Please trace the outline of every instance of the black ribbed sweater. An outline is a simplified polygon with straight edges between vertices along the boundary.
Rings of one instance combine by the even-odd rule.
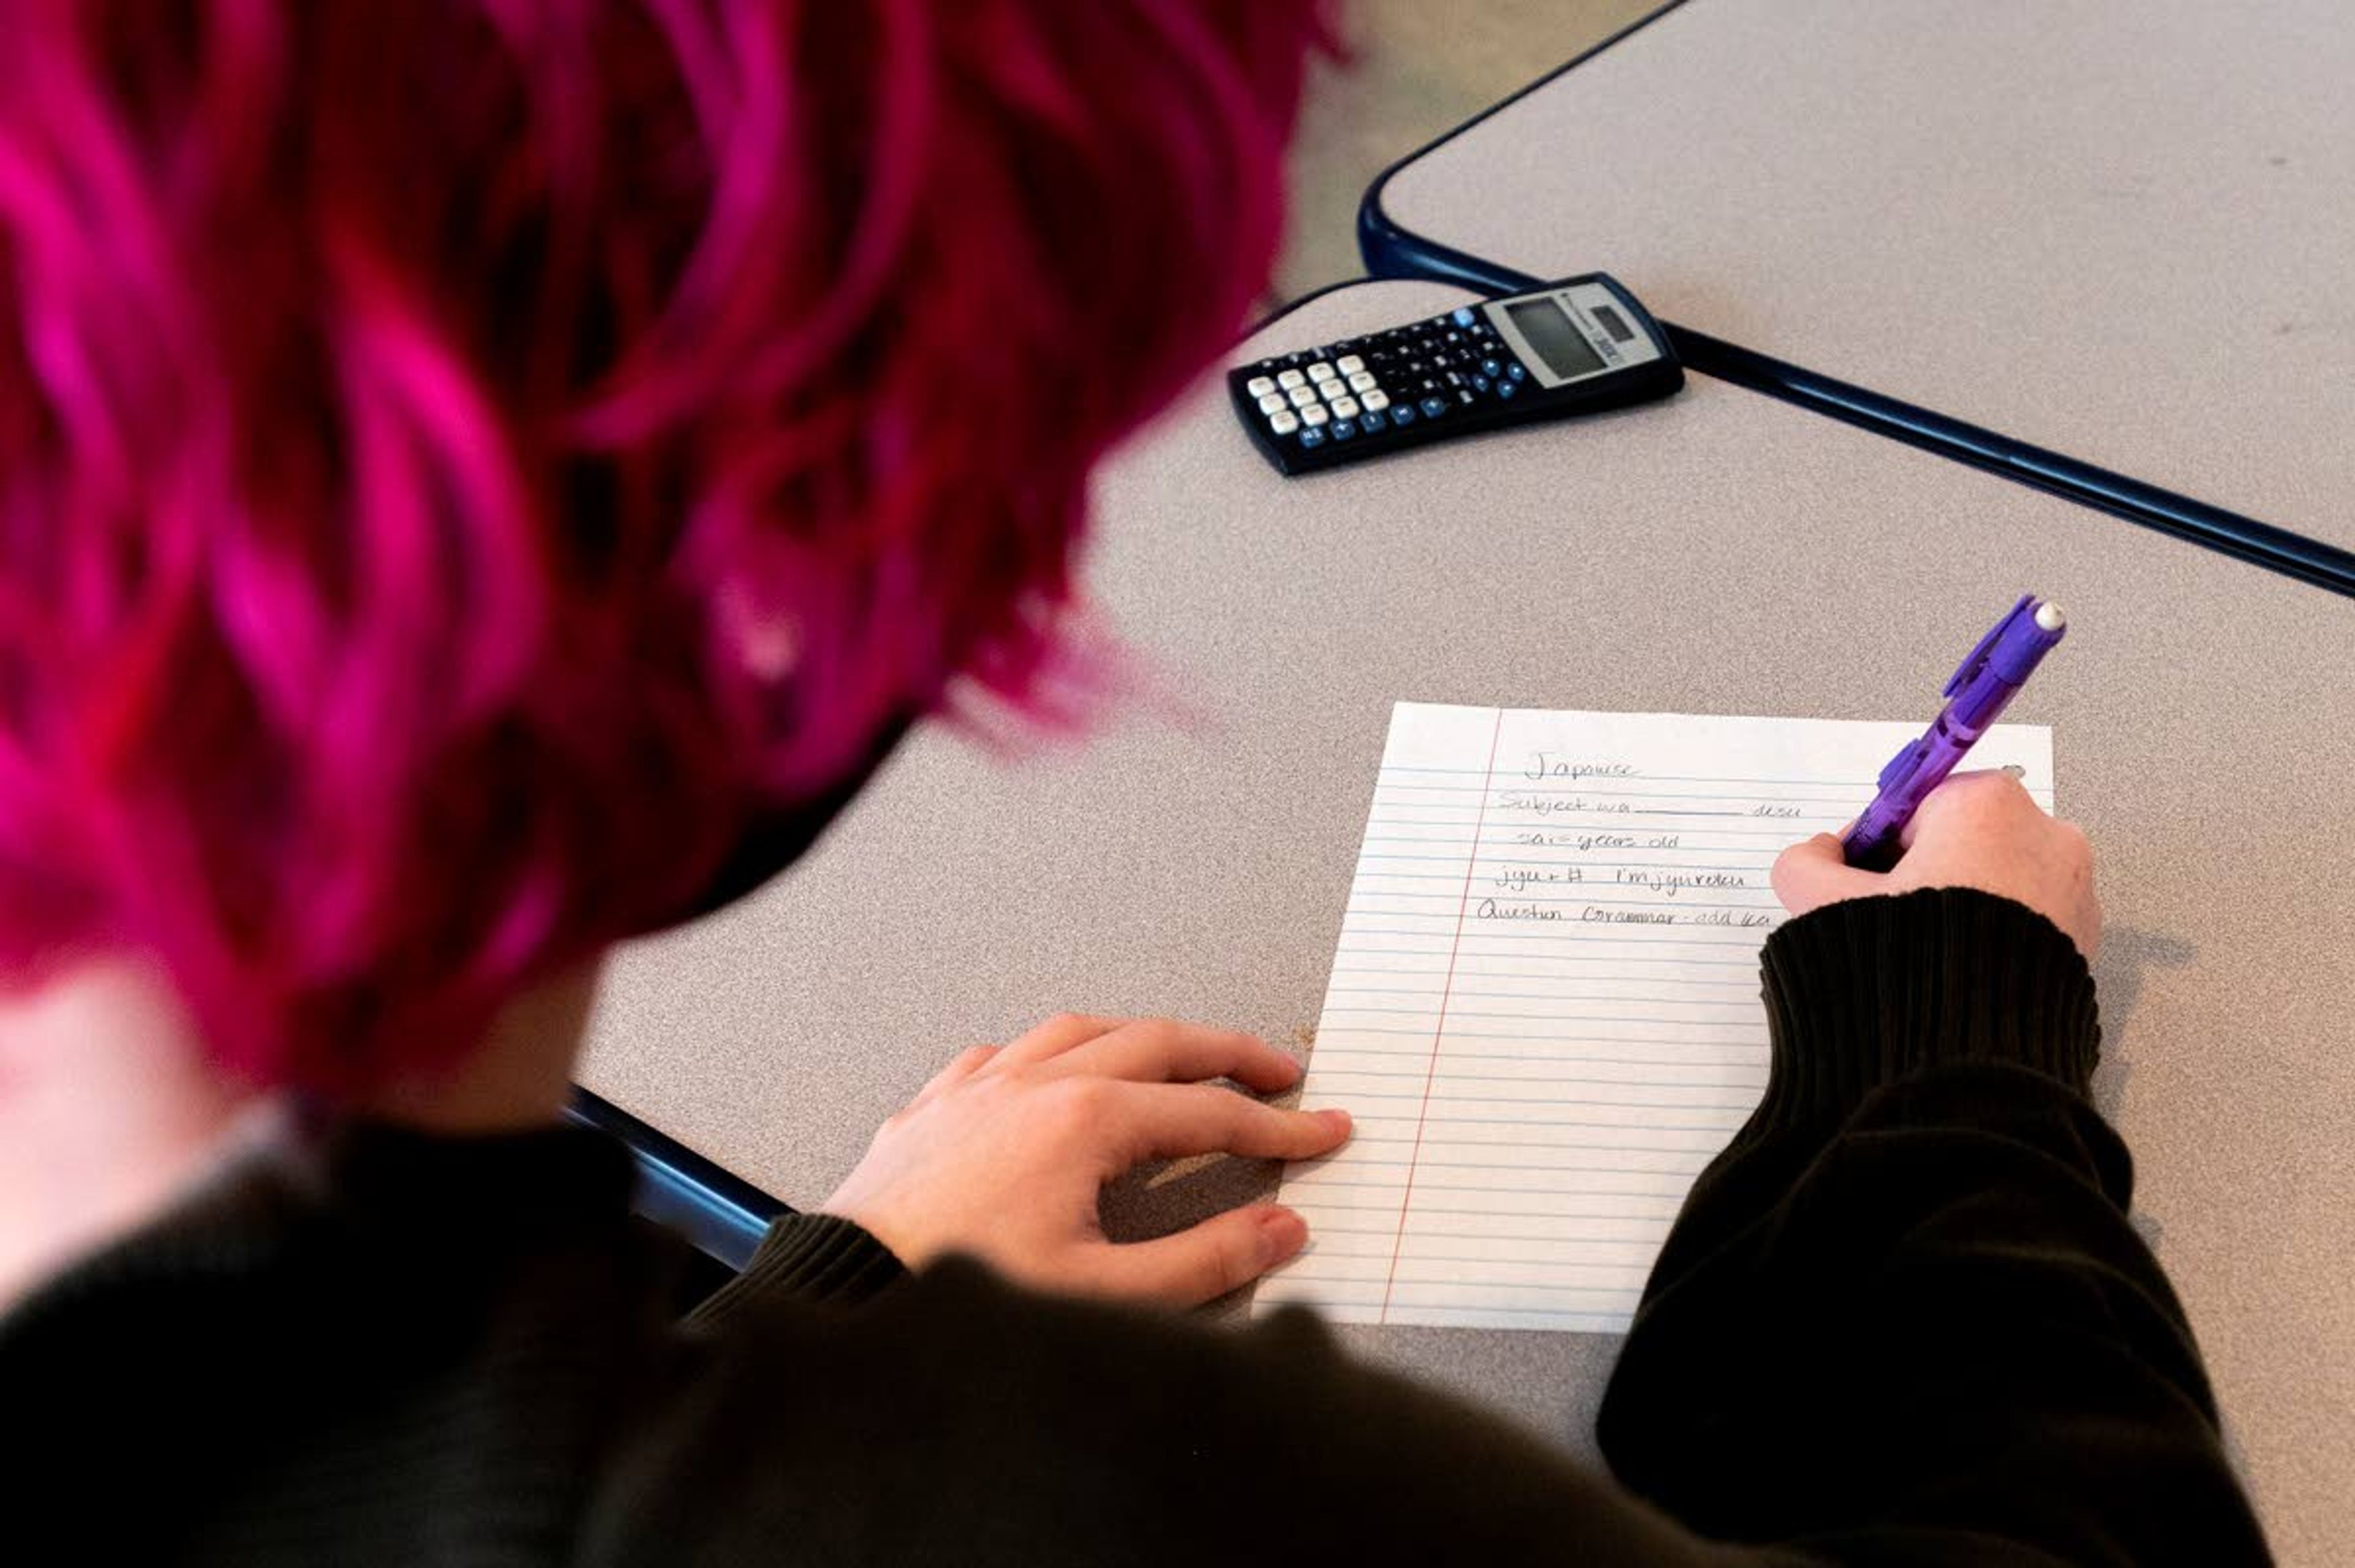
[[[1608,1477],[1470,1408],[1348,1360],[1309,1317],[1289,1313],[1246,1330],[1033,1296],[963,1262],[909,1275],[862,1231],[824,1217],[783,1221],[749,1272],[682,1325],[666,1316],[681,1256],[626,1217],[627,1158],[596,1135],[562,1131],[462,1143],[350,1127],[301,1159],[250,1163],[140,1233],[69,1271],[0,1320],[0,1465],[12,1561],[282,1563],[2261,1563],[2265,1549],[2224,1457],[2193,1338],[2158,1266],[2126,1221],[2130,1162],[2083,1094],[2098,1041],[2091,977],[2063,934],[2014,903],[1941,891],[1836,905],[1778,930],[1763,960],[1774,1064],[1764,1105],[1697,1184],[1654,1274],[1599,1418]]]

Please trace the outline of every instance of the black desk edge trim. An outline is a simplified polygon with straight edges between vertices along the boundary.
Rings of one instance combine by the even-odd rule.
[[[1355,288],[1371,283],[1396,281],[1415,282],[1428,281],[1418,275],[1407,277],[1378,278],[1362,275],[1340,280],[1317,286],[1273,308],[1245,327],[1231,347],[1237,347],[1294,313],[1327,295]]]
[[[1380,196],[1387,184],[1401,170],[1623,41],[1682,6],[1687,0],[1670,0],[1474,115],[1387,165],[1372,180],[1359,204],[1358,222],[1360,252],[1372,276],[1442,276],[1446,281],[1469,281],[1418,270],[1394,270],[1391,252],[1407,261],[1420,260],[1426,250],[1435,254],[1448,250],[1392,222],[1381,208]]]
[[[1661,325],[1689,368],[1772,396],[1837,420],[2337,593],[2355,597],[2355,552],[2151,485],[1664,321]],[[1421,279],[1453,283],[1492,294],[1521,291],[1543,281],[1423,237],[1392,220],[1382,206],[1382,192],[1396,172],[1685,4],[1674,0],[1389,165],[1370,183],[1359,207],[1359,249],[1371,278]]]
[[[633,1203],[637,1212],[687,1237],[698,1249],[730,1269],[741,1270],[750,1259],[773,1218],[789,1211],[789,1206],[592,1093],[575,1085],[564,1114],[568,1122],[601,1131],[620,1140],[630,1151],[640,1179]]]

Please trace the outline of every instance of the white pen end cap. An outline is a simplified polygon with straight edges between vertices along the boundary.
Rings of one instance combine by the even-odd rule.
[[[2065,624],[2065,616],[2058,605],[2048,602],[2039,605],[2035,613],[2035,622],[2039,628],[2049,633],[2062,631]]]

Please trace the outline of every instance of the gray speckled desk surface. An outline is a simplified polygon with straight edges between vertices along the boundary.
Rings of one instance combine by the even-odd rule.
[[[2341,0],[2094,0],[1958,5],[1946,0],[1687,0],[1686,4],[1405,165],[1380,190],[1382,210],[1414,234],[1545,276],[1606,267],[1665,319],[2343,548],[2355,543],[2355,309],[2346,283],[2355,246],[2355,10]]]
[[[2054,727],[2059,799],[2095,840],[2112,932],[2098,965],[2108,1048],[2097,1091],[2141,1160],[2141,1223],[2171,1269],[2209,1351],[2236,1448],[2288,1562],[2355,1560],[2355,875],[2332,859],[2355,846],[2355,604],[1763,398],[1699,377],[1679,399],[1639,410],[1479,439],[1298,482],[1278,479],[1234,428],[1220,389],[1206,385],[1104,475],[1092,581],[1156,684],[1091,743],[1010,765],[936,730],[921,732],[801,867],[734,911],[625,954],[605,987],[585,1079],[591,1088],[793,1202],[822,1200],[884,1117],[955,1051],[1066,1008],[1199,1017],[1303,1048],[1320,1003],[1392,700],[1924,720],[1952,662],[2018,592],[2031,587],[2067,604],[2073,631],[2011,715]],[[1592,1336],[1394,1328],[1349,1331],[1363,1349],[1484,1399],[1582,1450],[1617,1340]],[[1298,347],[1444,308],[1465,296],[1433,283],[1385,283],[1329,293],[1268,327],[1236,357]],[[1272,1168],[1224,1164],[1123,1195],[1124,1223],[1144,1229],[1272,1184]]]

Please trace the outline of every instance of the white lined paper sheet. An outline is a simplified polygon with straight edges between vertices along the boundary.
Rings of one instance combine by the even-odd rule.
[[[1309,1247],[1258,1285],[1252,1312],[1305,1301],[1338,1321],[1623,1332],[1687,1189],[1755,1107],[1767,1077],[1766,1024],[1757,980],[1758,949],[1784,916],[1768,883],[1772,860],[1795,838],[1840,828],[1870,799],[1881,767],[1922,729],[1915,723],[1557,711],[1396,704],[1301,1102],[1351,1110],[1356,1136],[1337,1156],[1288,1167],[1279,1198],[1308,1221]],[[2050,730],[2002,725],[1973,749],[1970,767],[2017,766],[2040,805],[2053,803]]]

